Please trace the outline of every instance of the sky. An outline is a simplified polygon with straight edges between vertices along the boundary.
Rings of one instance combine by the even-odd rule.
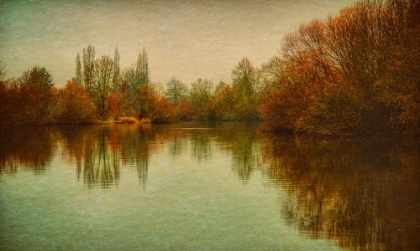
[[[78,53],[82,55],[83,49],[90,44],[95,47],[96,58],[105,55],[114,56],[115,47],[119,51],[121,68],[127,68],[133,65],[142,49],[146,48],[152,82],[166,84],[173,76],[187,84],[192,83],[199,78],[208,79],[216,83],[220,81],[231,82],[231,72],[245,56],[257,67],[279,54],[281,43],[286,34],[297,30],[301,24],[338,14],[340,9],[353,4],[353,0],[182,0],[90,0],[0,0],[0,58],[6,66],[7,77],[19,77],[25,71],[37,65],[45,67],[51,74],[57,87],[63,87],[75,74],[76,57]]]

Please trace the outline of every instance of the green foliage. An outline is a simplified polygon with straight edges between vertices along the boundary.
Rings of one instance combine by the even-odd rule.
[[[34,66],[31,70],[25,71],[22,75],[20,79],[21,84],[28,85],[32,85],[37,86],[41,88],[45,88],[49,89],[50,88],[54,85],[51,74],[43,67],[38,66]]]
[[[240,120],[258,120],[260,115],[258,110],[259,108],[259,92],[260,94],[259,85],[259,77],[257,69],[255,69],[247,58],[243,58],[239,63],[237,67],[232,71],[232,86],[234,95],[235,105],[234,109],[236,114],[236,118]]]
[[[83,76],[82,65],[81,61],[80,56],[81,55],[77,54],[76,61],[76,68],[75,83],[81,85],[83,84]]]
[[[165,95],[170,103],[174,104],[175,105],[179,104],[182,100],[186,99],[188,95],[188,89],[185,84],[181,82],[181,81],[174,77],[172,77],[170,81],[167,84],[167,89],[165,93]]]
[[[209,119],[213,116],[212,113],[214,113],[213,102],[214,97],[213,84],[210,80],[204,79],[204,80],[200,78],[192,84],[189,97],[191,107],[193,111],[195,119],[201,120],[205,120]]]
[[[141,86],[150,84],[149,72],[148,61],[147,53],[145,48],[143,48],[143,52],[139,52],[138,58],[136,64],[129,68],[124,71],[122,77],[124,82],[125,81],[130,86],[132,94],[134,94],[139,87]]]

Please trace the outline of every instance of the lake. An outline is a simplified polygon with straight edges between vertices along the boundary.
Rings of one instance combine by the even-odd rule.
[[[318,139],[308,137],[260,133],[257,125],[232,123],[210,124],[185,123],[166,125],[117,125],[41,127],[0,130],[0,250],[416,250],[420,250],[420,142],[389,139]]]

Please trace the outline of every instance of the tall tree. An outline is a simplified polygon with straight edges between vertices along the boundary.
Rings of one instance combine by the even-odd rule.
[[[213,107],[212,100],[214,96],[214,91],[213,84],[210,80],[204,79],[204,80],[200,78],[191,85],[190,95],[189,96],[191,107],[196,112],[199,117],[207,116],[208,117],[210,116],[209,112]]]
[[[165,93],[165,94],[169,101],[173,104],[178,104],[187,97],[188,93],[188,89],[185,84],[181,82],[181,81],[174,77],[172,77],[170,81],[167,84],[167,89]]]
[[[84,84],[87,89],[91,88],[93,84],[95,72],[95,48],[91,45],[87,46],[89,47],[83,49],[83,72]]]
[[[191,105],[195,106],[198,108],[202,109],[208,106],[209,102],[213,95],[213,84],[210,80],[204,79],[204,80],[200,78],[191,85],[190,95]]]
[[[88,90],[84,87],[75,83],[68,81],[64,88],[60,90],[60,94],[58,100],[58,105],[57,122],[62,123],[93,123],[97,116],[96,111],[96,107]]]
[[[76,59],[76,68],[75,83],[79,85],[82,85],[83,83],[83,76],[82,65],[79,53],[78,52]]]
[[[33,123],[37,124],[48,123],[53,111],[54,106],[56,99],[56,93],[53,87],[54,83],[50,73],[43,67],[36,66],[29,70],[24,72],[19,80],[21,84],[20,91],[20,99],[22,99],[22,109],[21,113],[26,115],[24,116],[21,122],[26,123]]]
[[[114,90],[112,82],[113,78],[113,60],[108,56],[103,56],[95,61],[95,72],[93,82],[91,89],[93,93],[95,103],[97,106],[99,114],[102,119],[106,119],[108,115],[109,109],[110,108],[108,102],[109,97],[112,91]]]
[[[259,75],[257,69],[255,69],[247,58],[243,58],[236,68],[232,72],[232,85],[235,96],[236,105],[235,110],[238,119],[245,120],[255,120],[259,118],[258,110],[259,80]]]
[[[149,85],[141,85],[137,90],[135,95],[136,103],[136,108],[138,115],[139,118],[144,119],[144,118],[151,119],[153,118],[153,115],[158,98],[157,92]]]
[[[133,95],[140,86],[150,84],[148,61],[146,50],[147,49],[143,48],[143,52],[140,52],[138,56],[137,62],[131,67],[125,70],[123,74],[123,81],[126,81],[129,86],[130,86],[131,92]]]
[[[120,65],[120,58],[118,50],[116,47],[114,55],[114,59],[113,66],[114,66],[113,73],[113,78],[112,82],[115,89],[116,88],[120,85],[121,80]]]
[[[142,53],[139,53],[137,64],[136,72],[138,76],[139,83],[139,87],[141,85],[146,85],[150,83],[149,75],[148,60],[147,54],[145,48],[144,47]]]
[[[257,70],[253,67],[251,63],[247,58],[243,58],[239,63],[237,67],[232,71],[232,83],[238,94],[243,96],[244,98],[249,99],[257,92],[258,82],[258,74]]]
[[[121,109],[121,115],[123,116],[127,116],[132,114],[132,110],[134,106],[133,97],[133,96],[130,90],[130,86],[127,83],[127,81],[124,81],[122,84],[117,87],[117,92],[119,96],[119,105]]]

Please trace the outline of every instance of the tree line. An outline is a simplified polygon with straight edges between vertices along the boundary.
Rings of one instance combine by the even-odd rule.
[[[300,132],[327,135],[347,135],[379,133],[420,134],[420,80],[419,69],[420,49],[420,4],[418,0],[361,0],[346,8],[342,9],[338,15],[304,24],[296,31],[287,35],[282,42],[279,54],[259,67],[255,67],[244,57],[232,71],[230,84],[221,81],[216,85],[209,79],[199,79],[189,85],[173,76],[166,84],[166,91],[160,91],[159,84],[151,82],[146,49],[139,53],[137,62],[126,69],[120,69],[118,48],[113,57],[107,56],[96,58],[94,46],[90,45],[85,48],[81,56],[77,53],[75,77],[61,89],[55,88],[50,74],[45,68],[37,66],[26,72],[18,79],[5,79],[4,65],[0,65],[0,113],[2,124],[31,123],[93,123],[97,121],[114,120],[124,117],[149,120],[156,123],[184,120],[219,120],[263,121],[264,129],[272,131]]]
[[[220,82],[216,87],[211,80],[199,78],[189,86],[174,76],[167,83],[166,90],[159,92],[159,84],[151,82],[146,49],[139,53],[137,62],[126,69],[121,70],[119,63],[119,53],[117,47],[113,59],[109,56],[96,57],[94,46],[90,45],[83,49],[83,55],[77,54],[75,76],[62,88],[56,88],[51,75],[44,67],[36,66],[25,72],[18,78],[6,79],[4,73],[0,81],[0,115],[2,124],[66,124],[70,123],[85,124],[107,121],[117,121],[121,118],[132,117],[139,120],[143,119],[156,123],[176,122],[182,120],[258,120],[258,72],[245,57],[232,73],[233,85]],[[1,67],[1,72],[5,73],[5,67]]]

